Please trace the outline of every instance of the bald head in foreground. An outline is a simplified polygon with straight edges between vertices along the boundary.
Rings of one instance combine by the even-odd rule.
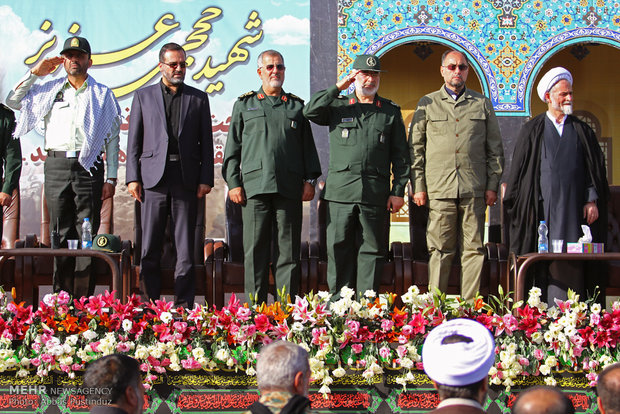
[[[609,366],[600,373],[598,378],[597,389],[598,398],[597,398],[599,410],[602,414],[620,414],[620,363],[616,363]]]
[[[520,393],[512,409],[512,414],[574,414],[575,410],[570,399],[562,392],[555,388],[547,386],[536,386],[528,389]]]

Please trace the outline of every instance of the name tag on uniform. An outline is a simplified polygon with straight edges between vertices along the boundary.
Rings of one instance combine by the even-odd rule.
[[[253,108],[248,108],[247,111],[254,111],[259,109],[256,107],[251,107]]]
[[[297,122],[294,120],[292,120],[291,123],[291,127],[292,129],[296,129],[297,127]]]
[[[353,120],[353,118],[351,117],[349,118],[343,118],[342,117],[341,122],[345,123],[346,122],[352,122]]]
[[[349,130],[347,129],[343,129],[342,132],[342,138],[346,139],[347,138],[349,137]]]
[[[385,137],[384,133],[381,133],[379,139],[380,143],[383,144],[385,143]]]

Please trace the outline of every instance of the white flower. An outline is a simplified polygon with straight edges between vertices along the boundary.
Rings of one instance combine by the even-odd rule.
[[[98,336],[97,333],[89,329],[82,334],[87,341],[92,341]]]
[[[330,394],[331,392],[330,388],[326,385],[324,385],[319,389],[319,393],[324,394],[322,395]]]
[[[192,354],[195,359],[203,358],[205,356],[205,352],[203,348],[201,347],[197,347],[192,349]]]
[[[229,354],[228,350],[224,348],[220,348],[217,352],[216,351],[215,358],[221,361],[225,361],[228,359],[229,355]]]
[[[549,386],[555,387],[557,385],[557,381],[552,377],[546,377],[544,380],[545,384]]]
[[[550,366],[551,367],[555,367],[557,364],[557,359],[555,356],[551,355],[552,356],[548,356],[545,361],[545,364]]]
[[[302,323],[297,321],[298,322],[294,322],[291,327],[291,330],[298,333],[303,332],[304,328],[303,324]]]
[[[542,343],[543,339],[543,335],[541,332],[537,331],[532,334],[532,341],[537,344],[538,344]]]
[[[601,310],[601,305],[597,303],[595,303],[591,305],[591,312],[596,314],[600,313],[602,309]]]
[[[549,375],[549,374],[551,371],[550,367],[547,365],[541,365],[540,368],[540,373],[544,375]]]
[[[364,292],[364,296],[368,298],[372,298],[376,297],[376,292],[374,290],[370,289],[369,289]]]
[[[171,313],[166,311],[161,313],[160,318],[161,321],[166,324],[170,323],[173,319],[173,317]]]
[[[131,320],[125,319],[122,323],[122,327],[125,332],[129,332],[132,328],[133,327],[133,323]]]
[[[138,345],[136,348],[135,354],[134,355],[136,359],[141,360],[148,358],[149,354],[149,353],[148,349],[144,346],[142,345]]]
[[[345,371],[342,367],[338,367],[338,368],[332,371],[333,376],[337,378],[340,378],[346,375],[346,369]]]
[[[322,300],[320,301],[326,302],[330,300],[332,296],[332,294],[327,291],[319,291],[317,294],[317,296]]]
[[[55,295],[53,294],[46,294],[43,299],[43,302],[48,306],[54,306],[55,302],[56,302]]]

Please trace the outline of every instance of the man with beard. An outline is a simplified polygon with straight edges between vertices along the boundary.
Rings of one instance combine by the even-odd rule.
[[[302,201],[311,201],[314,196],[316,179],[322,173],[309,122],[302,116],[303,102],[299,97],[282,90],[286,69],[282,55],[274,50],[266,50],[259,55],[257,72],[262,82],[261,88],[257,91],[251,91],[239,97],[233,108],[223,162],[222,174],[228,185],[230,201],[242,205],[245,287],[245,294],[258,304],[267,301],[272,242],[275,238],[275,252],[273,256],[273,268],[277,289],[293,295],[298,294],[301,279],[300,256],[302,221]]]
[[[566,243],[577,242],[582,233],[581,225],[587,223],[591,228],[594,241],[602,242],[606,240],[607,222],[606,206],[609,192],[603,155],[594,132],[588,125],[572,115],[573,104],[572,75],[563,67],[556,67],[547,72],[541,79],[537,87],[538,97],[548,105],[548,111],[532,119],[522,127],[516,143],[504,201],[510,220],[510,249],[518,255],[536,251],[539,220],[545,220],[549,230],[549,239],[562,239]],[[583,262],[562,262],[554,261],[549,268],[550,277],[547,295],[548,303],[552,304],[555,298],[566,300],[568,287],[579,293],[584,293]]]
[[[142,243],[140,277],[142,293],[152,300],[159,300],[161,291],[161,267],[160,262],[167,219],[169,215],[176,254],[175,281],[175,302],[176,306],[193,307],[195,295],[194,250],[198,200],[210,192],[214,184],[212,130],[210,107],[207,94],[197,89],[184,84],[186,69],[186,54],[182,47],[175,43],[167,43],[161,49],[159,55],[159,68],[163,78],[156,84],[137,91],[133,98],[128,136],[126,180],[129,193],[141,203]]]
[[[440,90],[424,96],[419,102],[410,126],[411,178],[414,193],[413,198],[416,206],[428,205],[429,213],[427,232],[427,243],[430,256],[429,263],[429,290],[437,288],[442,292],[446,291],[452,263],[458,247],[461,254],[461,296],[465,299],[472,299],[478,291],[484,259],[483,240],[484,221],[486,207],[495,203],[504,161],[502,141],[497,120],[490,100],[465,86],[470,66],[467,57],[461,52],[449,50],[443,54],[440,71],[445,83]]]
[[[304,115],[317,124],[330,126],[330,164],[323,197],[327,202],[327,230],[328,282],[331,294],[337,295],[345,286],[363,294],[370,290],[377,291],[386,255],[388,243],[386,229],[390,213],[396,213],[404,204],[404,193],[409,174],[409,161],[405,131],[400,108],[393,102],[377,95],[380,82],[380,61],[375,55],[358,55],[354,62],[353,70],[335,85],[314,95],[304,110]],[[355,82],[355,92],[344,96],[339,93],[346,89]],[[391,173],[393,178],[390,186]]]
[[[84,37],[71,37],[65,41],[61,56],[41,60],[9,94],[6,101],[8,106],[21,111],[14,133],[14,137],[21,137],[33,129],[42,120],[44,125],[45,147],[47,154],[44,166],[44,189],[52,227],[59,232],[61,245],[67,247],[68,239],[81,239],[83,219],[90,218],[93,233],[97,232],[100,222],[100,208],[103,200],[114,196],[117,177],[120,119],[120,109],[111,89],[95,81],[87,72],[92,65],[90,44]],[[94,279],[91,274],[91,257],[56,257],[54,263],[53,287],[55,292],[64,290],[76,297],[89,296],[94,293]],[[68,76],[50,80],[44,83],[35,83],[38,79],[51,74],[62,63]],[[104,184],[104,170],[102,155],[105,150],[107,179]]]

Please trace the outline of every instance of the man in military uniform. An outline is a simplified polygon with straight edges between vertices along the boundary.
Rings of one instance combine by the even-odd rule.
[[[300,254],[302,219],[302,201],[312,200],[314,196],[316,179],[322,173],[309,122],[302,115],[303,101],[293,94],[285,93],[282,87],[285,76],[284,58],[276,50],[266,50],[259,55],[257,72],[262,82],[261,89],[242,95],[234,105],[225,151],[222,174],[229,187],[229,198],[234,202],[242,205],[245,287],[246,296],[253,296],[257,303],[265,302],[267,298],[273,224],[277,230],[277,243],[274,256],[274,274],[277,288],[293,294],[298,294],[300,279]]]
[[[428,204],[429,214],[427,233],[427,242],[430,255],[429,266],[429,290],[437,288],[445,293],[448,286],[448,279],[458,243],[461,253],[462,278],[461,283],[461,296],[466,299],[472,299],[479,288],[484,257],[483,246],[483,229],[486,205],[493,205],[497,199],[497,192],[503,166],[503,147],[498,123],[490,100],[482,95],[465,87],[469,66],[468,58],[461,52],[449,50],[442,57],[441,73],[445,81],[441,89],[423,97],[419,102],[410,127],[411,175],[415,204],[419,206]]]
[[[346,286],[362,293],[368,290],[377,290],[384,263],[388,243],[386,230],[390,212],[395,214],[404,204],[404,193],[409,174],[409,160],[405,130],[400,109],[396,104],[377,95],[380,81],[380,60],[374,55],[359,55],[354,62],[353,71],[332,87],[316,93],[304,109],[304,115],[314,123],[330,126],[330,163],[323,197],[327,202],[327,230],[328,282],[331,294],[336,295]],[[355,81],[355,92],[341,97],[339,92],[348,88]],[[394,177],[390,186],[390,174]]]
[[[260,352],[257,359],[256,368],[257,381],[260,394],[260,399],[249,407],[249,411],[243,414],[266,414],[270,413],[277,414],[299,414],[310,413],[309,409],[310,403],[308,395],[311,370],[309,366],[308,353],[300,346],[290,342],[278,340],[264,347]]]
[[[8,207],[11,203],[13,190],[17,188],[19,181],[21,170],[21,161],[22,159],[20,141],[11,137],[15,127],[15,117],[12,111],[4,105],[0,104],[0,169],[0,173],[4,171],[4,177],[0,194],[0,206]],[[2,237],[2,226],[0,222],[0,240]]]

